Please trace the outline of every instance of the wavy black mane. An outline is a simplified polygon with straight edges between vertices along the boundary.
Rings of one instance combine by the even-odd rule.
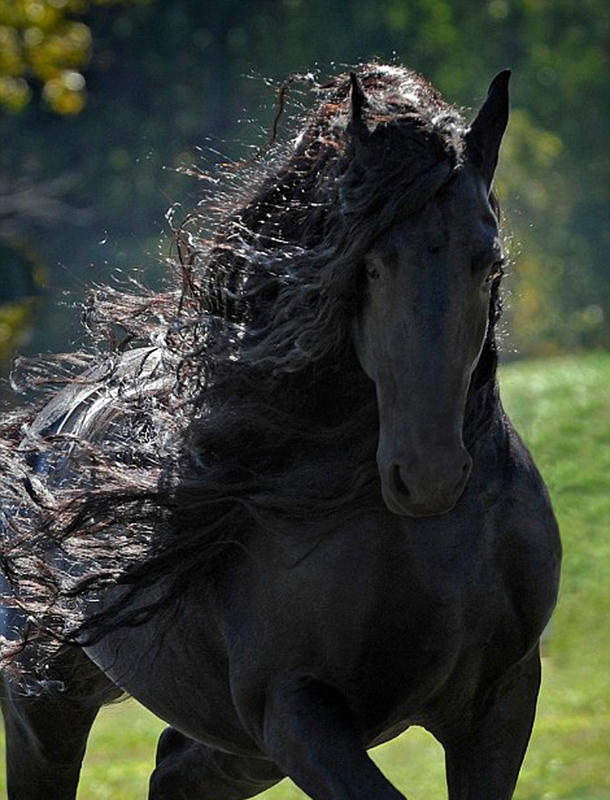
[[[349,330],[363,293],[362,259],[376,237],[402,212],[416,210],[460,169],[466,123],[423,78],[403,68],[364,64],[356,72],[366,94],[367,147],[354,145],[350,124],[350,76],[344,73],[323,84],[309,82],[316,106],[305,118],[294,141],[275,147],[262,164],[244,167],[238,190],[224,191],[215,185],[209,199],[176,231],[175,283],[160,293],[102,287],[92,291],[84,316],[98,347],[90,352],[21,364],[22,384],[51,388],[54,398],[6,419],[0,453],[3,468],[2,567],[21,605],[35,622],[29,636],[42,629],[59,640],[94,639],[120,624],[135,624],[184,588],[192,572],[210,571],[236,547],[247,547],[247,532],[254,522],[280,533],[286,518],[315,522],[316,532],[343,517],[382,504],[376,467],[377,419],[374,390],[355,358]],[[492,285],[487,340],[469,392],[465,436],[467,445],[489,422],[497,405],[495,325],[499,315],[499,274]],[[127,592],[111,608],[83,623],[82,601],[117,583]],[[153,603],[130,612],[128,597],[161,580],[164,588]],[[10,656],[24,633],[6,646]],[[57,395],[58,380],[67,386]]]

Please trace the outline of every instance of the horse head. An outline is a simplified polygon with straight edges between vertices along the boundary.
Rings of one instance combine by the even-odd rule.
[[[485,342],[490,312],[490,286],[502,260],[497,218],[490,197],[490,189],[508,116],[508,70],[494,78],[485,102],[467,133],[460,132],[460,159],[456,165],[441,161],[416,177],[418,204],[406,192],[405,206],[374,241],[364,258],[364,298],[352,332],[360,365],[375,384],[379,417],[378,464],[384,501],[390,510],[398,515],[425,516],[446,513],[454,507],[466,487],[473,463],[463,438],[466,405],[470,383]],[[364,91],[353,75],[351,136],[356,140],[353,157],[362,159],[373,139],[385,136],[383,124],[370,131],[361,118],[367,102]]]

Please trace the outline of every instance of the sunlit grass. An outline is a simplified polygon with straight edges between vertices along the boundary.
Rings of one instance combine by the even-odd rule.
[[[547,480],[562,531],[565,553],[561,599],[545,645],[544,681],[535,729],[516,795],[517,800],[610,800],[610,639],[607,613],[610,609],[610,489],[610,355],[594,354],[585,356],[505,365],[501,374],[504,402]],[[102,711],[92,733],[78,800],[132,800],[145,797],[148,778],[152,768],[156,740],[163,725],[131,701]],[[374,751],[374,757],[391,780],[413,800],[441,800],[446,797],[442,748],[422,730],[413,730]],[[294,800],[304,797],[288,780],[260,797],[266,800]]]
[[[549,635],[542,696],[533,741],[516,795],[523,800],[566,798],[573,800],[598,800],[610,798],[610,639],[608,635],[608,611],[610,596],[610,538],[607,531],[610,518],[610,358],[605,353],[512,365],[503,369],[502,382],[506,406],[536,459],[548,485],[562,533],[564,548],[564,565],[560,599]]]

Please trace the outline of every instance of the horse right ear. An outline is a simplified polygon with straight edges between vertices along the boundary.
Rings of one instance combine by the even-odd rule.
[[[347,128],[348,133],[350,137],[355,143],[364,141],[369,136],[369,131],[365,121],[363,109],[368,105],[368,102],[361,83],[354,71],[350,72],[351,93],[350,97],[351,101],[351,106],[350,121]]]
[[[509,106],[508,85],[511,72],[507,69],[499,73],[493,80],[489,88],[487,97],[466,135],[465,139],[467,159],[476,166],[484,179],[489,190],[497,163],[500,144],[508,122]]]

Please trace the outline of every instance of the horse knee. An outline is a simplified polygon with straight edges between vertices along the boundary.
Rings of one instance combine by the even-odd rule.
[[[168,726],[161,734],[157,745],[156,756],[156,764],[160,765],[162,761],[167,759],[182,752],[189,747],[190,741],[182,734]]]
[[[187,794],[186,789],[180,786],[184,778],[174,769],[170,768],[166,765],[161,765],[155,769],[150,779],[148,800],[187,800],[187,798],[196,799],[191,795]]]
[[[251,797],[277,783],[283,776],[274,764],[264,759],[243,757],[217,751],[192,740],[171,728],[167,728],[161,735],[157,748],[156,768],[151,777],[148,800],[236,800]]]
[[[169,727],[162,732],[158,742],[156,756],[156,767],[150,779],[149,792],[149,800],[198,800],[201,796],[202,786],[198,776],[204,764],[192,751],[198,749],[198,745],[173,728]]]

